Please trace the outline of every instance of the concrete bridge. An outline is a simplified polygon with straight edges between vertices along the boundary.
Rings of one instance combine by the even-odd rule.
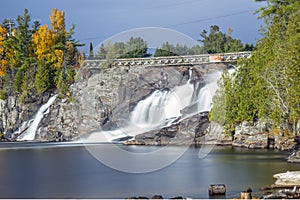
[[[159,57],[140,58],[120,59],[114,59],[109,61],[105,60],[99,60],[95,59],[91,60],[84,60],[83,67],[93,70],[99,70],[104,63],[109,62],[113,66],[128,66],[132,67],[137,66],[183,66],[187,65],[189,66],[205,64],[210,63],[218,63],[235,62],[241,58],[249,58],[253,52],[248,51],[244,52],[224,53],[213,54],[191,55],[181,56]]]

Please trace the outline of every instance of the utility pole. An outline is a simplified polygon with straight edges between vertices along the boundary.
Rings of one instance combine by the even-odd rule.
[[[9,35],[7,36],[11,36],[12,34],[12,25],[14,25],[14,21],[13,23],[14,19],[8,19],[8,22],[5,23],[5,25],[9,25]]]

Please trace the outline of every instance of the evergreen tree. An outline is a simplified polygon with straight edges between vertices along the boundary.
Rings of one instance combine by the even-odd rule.
[[[104,44],[101,44],[99,51],[96,56],[97,58],[101,59],[105,59],[106,57],[107,52],[105,47]]]
[[[119,59],[120,58],[139,58],[150,57],[151,55],[147,53],[148,48],[147,47],[147,42],[142,39],[141,37],[136,37],[138,38],[131,37],[127,42],[125,46],[126,51],[125,52],[124,54],[120,55]]]
[[[48,89],[53,87],[54,83],[53,82],[53,75],[51,72],[51,68],[50,63],[44,60],[40,60],[38,63],[37,74],[36,72],[35,83],[35,87],[37,91],[38,94],[42,94],[44,92]]]
[[[87,58],[92,59],[94,58],[93,46],[92,42],[90,42],[90,46],[89,49],[90,47],[89,52],[89,57]]]
[[[231,34],[232,34],[233,31],[230,27],[227,34],[226,34],[220,31],[220,28],[216,25],[214,25],[210,27],[210,33],[209,33],[205,30],[204,29],[200,35],[203,38],[199,41],[203,43],[203,47],[206,52],[210,54],[216,53],[233,52],[237,52],[249,50],[250,52],[253,48],[253,45],[245,44],[244,46],[241,40],[232,38]]]
[[[170,52],[166,50],[159,48],[158,48],[155,50],[154,57],[159,57],[172,56],[176,56],[176,54],[172,52]]]
[[[33,31],[30,28],[30,17],[29,12],[25,8],[23,16],[18,16],[17,21],[17,28],[12,30],[12,34],[10,35],[5,43],[6,55],[9,67],[8,72],[10,77],[13,81],[13,87],[14,91],[20,94],[22,101],[26,101],[27,97],[35,92],[33,87],[34,83],[34,74],[36,70],[36,58],[34,54],[34,47],[32,41],[32,35]],[[7,86],[8,90],[10,88],[8,84]],[[26,76],[27,80],[24,80]]]
[[[268,0],[268,6],[260,9],[261,17],[266,18],[266,31],[263,38],[259,40],[253,53],[250,59],[242,60],[237,64],[241,67],[237,71],[233,82],[233,86],[227,88],[221,85],[223,89],[220,89],[223,95],[216,96],[214,105],[211,114],[211,119],[215,119],[217,111],[221,97],[227,96],[229,99],[226,104],[226,115],[231,115],[231,120],[226,121],[227,125],[231,126],[242,121],[253,121],[262,118],[273,121],[273,128],[280,126],[286,129],[291,133],[295,134],[299,133],[299,129],[296,124],[300,122],[300,77],[300,47],[299,49],[300,35],[299,29],[300,23],[300,2],[293,0],[282,1],[272,0]],[[222,82],[227,80],[223,77]],[[234,101],[234,107],[231,105]]]

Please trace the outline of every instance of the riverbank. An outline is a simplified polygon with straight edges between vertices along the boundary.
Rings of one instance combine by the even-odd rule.
[[[272,129],[269,123],[259,121],[255,123],[244,122],[237,126],[231,135],[224,133],[223,128],[213,122],[209,122],[208,117],[208,113],[201,113],[175,123],[168,127],[162,129],[151,131],[137,135],[134,139],[124,142],[124,144],[129,145],[164,146],[169,145],[186,145],[199,146],[204,144],[208,144],[220,146],[229,146],[246,148],[251,149],[273,149],[291,152],[291,155],[288,160],[290,162],[300,162],[300,151],[296,151],[299,146],[299,138],[290,134],[284,129]]]
[[[249,187],[245,190],[241,192],[239,197],[235,198],[230,198],[231,200],[246,199],[300,199],[300,171],[286,171],[288,172],[275,174],[273,176],[276,180],[274,184],[269,187],[264,187],[260,189],[264,193],[259,197],[252,195],[252,189]],[[226,186],[223,184],[218,184],[216,190],[222,190],[220,194],[216,193],[216,194],[212,193],[211,187],[217,185],[211,185],[208,190],[211,198],[216,199],[214,198],[225,199],[226,197]],[[143,196],[126,198],[126,200],[141,199],[164,199],[162,195],[155,195],[150,198]],[[188,197],[177,196],[178,197],[170,198],[168,199],[192,199]],[[218,192],[220,191],[215,191]]]

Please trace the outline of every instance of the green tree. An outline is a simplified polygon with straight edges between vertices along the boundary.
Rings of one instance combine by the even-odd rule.
[[[53,88],[54,84],[54,80],[53,82],[54,76],[53,71],[52,71],[50,63],[44,60],[40,60],[38,63],[37,74],[36,72],[35,83],[35,87],[37,91],[38,94],[41,94],[50,88]]]
[[[159,48],[158,48],[155,50],[154,57],[159,57],[172,56],[176,56],[176,54],[172,52],[170,52],[166,50]]]
[[[299,29],[300,21],[300,2],[292,0],[282,1],[268,0],[268,6],[260,9],[261,17],[265,18],[266,26],[266,31],[263,38],[258,41],[255,49],[250,59],[242,60],[237,64],[241,67],[236,72],[232,87],[223,87],[222,94],[228,97],[226,105],[226,115],[230,115],[231,119],[226,121],[227,125],[231,126],[242,121],[254,121],[261,117],[272,121],[274,129],[279,126],[286,128],[291,133],[295,134],[299,133],[299,129],[296,124],[300,122],[300,77],[300,47],[299,49],[300,35]],[[220,97],[216,96],[215,104],[211,114],[213,119],[216,112],[214,109],[220,108]],[[235,107],[232,107],[231,102],[235,102]],[[223,82],[227,82],[223,76]]]
[[[196,45],[192,47],[191,50],[193,55],[197,55],[204,54],[206,53],[204,49],[204,48],[199,45]]]
[[[204,29],[200,35],[203,38],[199,41],[203,43],[204,50],[209,53],[218,53],[223,52],[225,51],[224,47],[226,42],[226,34],[222,33],[217,25],[214,25],[210,27],[210,31],[209,35],[207,35],[207,31],[205,30]]]
[[[233,52],[237,52],[249,50],[250,52],[253,48],[253,45],[251,45],[247,44],[243,45],[242,41],[238,39],[232,38],[232,33],[233,31],[230,27],[227,34],[226,34],[220,31],[220,28],[216,25],[214,25],[210,27],[210,33],[209,33],[205,30],[204,29],[200,35],[202,39],[198,41],[203,42],[203,47],[206,52],[210,54],[215,53]]]
[[[147,53],[148,50],[147,43],[147,42],[142,39],[141,37],[136,37],[138,38],[131,37],[127,42],[125,46],[125,50],[124,54],[120,55],[119,59],[120,58],[140,58],[149,57],[152,55]]]
[[[98,52],[96,55],[96,58],[101,59],[105,59],[107,54],[107,49],[105,47],[103,43],[102,43]]]
[[[244,50],[244,46],[241,41],[242,40],[229,38],[227,42],[225,43],[224,48],[225,51],[223,52],[239,52]]]
[[[91,41],[90,43],[89,50],[89,57],[87,58],[92,59],[94,58],[94,56],[93,45]]]
[[[35,71],[36,67],[36,59],[34,55],[34,49],[33,44],[31,39],[32,35],[32,31],[30,28],[30,17],[29,12],[25,8],[23,16],[17,16],[17,26],[15,34],[9,38],[6,44],[6,48],[11,48],[14,52],[14,57],[15,63],[11,64],[12,72],[12,77],[14,77],[14,90],[19,93],[21,93],[22,99],[26,101],[27,95],[34,93],[31,86],[34,85],[34,77],[33,75]],[[26,81],[24,77],[28,78]]]

